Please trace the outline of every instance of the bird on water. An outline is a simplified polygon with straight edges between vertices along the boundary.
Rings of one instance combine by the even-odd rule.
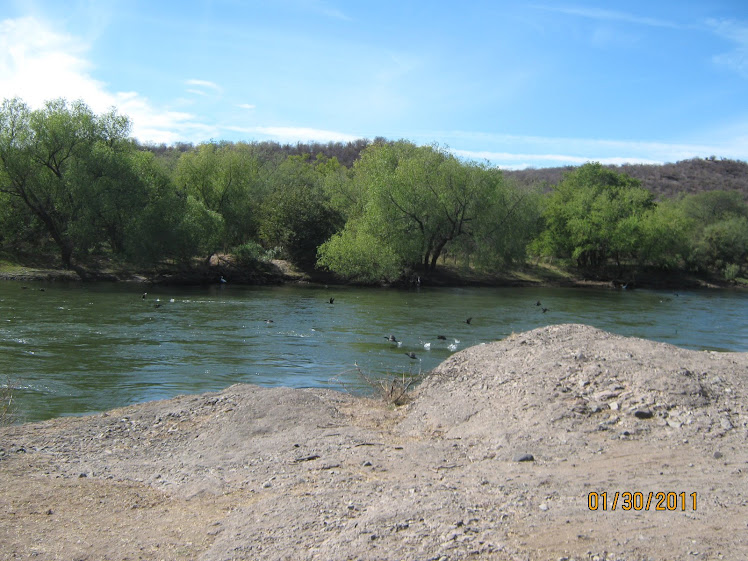
[[[386,339],[391,342],[397,343],[398,341],[395,336],[391,334],[391,335],[383,337]]]
[[[405,354],[410,358],[416,360],[418,358],[414,352],[406,352]]]
[[[468,317],[470,318],[467,318],[466,322],[467,324],[471,324],[472,318],[473,317]]]
[[[442,335],[437,335],[437,339],[440,340],[445,340],[447,339],[446,336]]]
[[[335,299],[334,297],[330,297],[329,299],[329,303],[332,304],[333,304]]]

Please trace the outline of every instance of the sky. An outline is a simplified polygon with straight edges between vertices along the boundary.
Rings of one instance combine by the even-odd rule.
[[[273,140],[281,143],[343,141],[380,137],[442,146],[467,159],[483,161],[507,169],[554,167],[597,161],[608,164],[674,162],[698,156],[748,160],[748,3],[744,0],[555,1],[551,0],[496,1],[320,0],[0,0],[0,100],[18,96],[34,109],[55,98],[84,101],[98,114],[114,108],[132,120],[132,136],[145,143]]]

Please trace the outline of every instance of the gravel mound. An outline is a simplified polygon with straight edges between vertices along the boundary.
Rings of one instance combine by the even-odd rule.
[[[332,560],[362,559],[618,561],[748,558],[748,353],[695,352],[644,340],[620,337],[583,325],[555,325],[455,353],[427,377],[408,406],[396,408],[377,401],[324,390],[298,390],[237,385],[220,392],[142,404],[97,415],[0,428],[0,558],[7,559]],[[677,504],[657,511],[657,493],[670,494]],[[624,492],[641,493],[641,501],[625,509]]]
[[[661,343],[619,336],[584,325],[568,324],[546,327],[511,336],[502,341],[473,347],[453,355],[433,371],[421,386],[418,396],[401,428],[409,433],[442,435],[449,438],[472,438],[513,449],[528,447],[542,451],[550,457],[568,454],[572,448],[585,444],[584,434],[602,430],[621,438],[643,438],[654,439],[670,436],[705,439],[719,438],[738,427],[746,437],[748,364],[746,353],[696,352]]]

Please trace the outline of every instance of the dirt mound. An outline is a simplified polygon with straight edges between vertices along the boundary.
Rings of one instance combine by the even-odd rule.
[[[503,341],[467,349],[449,358],[426,379],[409,406],[399,408],[331,391],[233,386],[222,392],[148,403],[87,417],[0,428],[0,559],[143,559],[198,560],[491,559],[634,561],[649,559],[748,559],[748,451],[748,354],[696,352],[642,340],[619,337],[583,325],[559,325],[515,335]]]
[[[447,437],[472,438],[516,449],[530,446],[551,456],[569,454],[568,446],[584,446],[587,440],[583,435],[596,431],[605,431],[620,438],[658,438],[675,435],[705,439],[721,437],[737,426],[744,428],[748,413],[745,400],[748,377],[748,362],[744,353],[695,352],[656,342],[622,337],[587,326],[571,324],[551,326],[512,336],[502,341],[470,348],[452,356],[434,370],[421,386],[418,397],[401,427],[408,433],[442,434]]]

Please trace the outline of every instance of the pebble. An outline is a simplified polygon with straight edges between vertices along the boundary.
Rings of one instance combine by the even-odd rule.
[[[647,409],[638,409],[633,412],[633,414],[636,418],[643,419],[649,419],[653,417],[653,413],[651,410]]]
[[[513,457],[513,461],[518,462],[523,462],[534,461],[535,459],[533,455],[531,454],[526,453],[524,454],[520,454],[516,455]]]

